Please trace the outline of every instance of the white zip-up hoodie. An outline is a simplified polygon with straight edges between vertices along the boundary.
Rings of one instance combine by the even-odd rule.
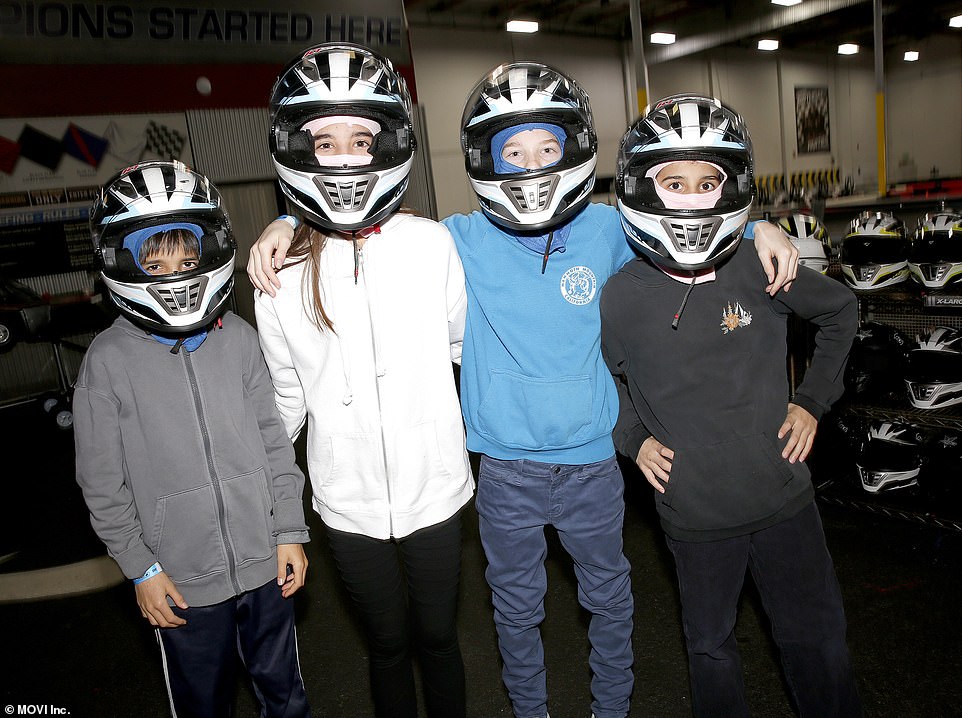
[[[445,226],[424,218],[397,213],[363,243],[356,282],[353,243],[348,239],[330,238],[321,254],[321,287],[323,304],[335,330],[319,330],[310,319],[311,290],[302,281],[309,274],[306,262],[285,268],[279,276],[283,285],[274,298],[260,292],[254,302],[260,341],[273,381],[277,406],[292,440],[308,425],[307,456],[315,508],[328,527],[380,539],[399,538],[452,517],[473,495],[474,483],[465,446],[464,428],[451,363],[460,361],[466,304],[463,270],[453,241]]]

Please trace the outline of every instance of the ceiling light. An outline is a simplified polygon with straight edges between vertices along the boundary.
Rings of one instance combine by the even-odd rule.
[[[949,21],[949,26],[955,28],[962,28],[962,15],[951,17]]]
[[[760,39],[758,42],[757,49],[765,51],[773,51],[778,49],[779,45],[779,41],[772,39]]]
[[[534,21],[515,20],[507,21],[506,30],[510,32],[529,33],[534,33],[538,32],[539,26],[538,22]]]
[[[838,54],[843,55],[852,55],[858,53],[859,47],[857,44],[849,43],[838,45]]]
[[[904,61],[909,62],[913,62],[919,60],[919,53],[916,51],[906,51],[903,57]]]
[[[657,32],[651,34],[650,39],[651,43],[669,45],[674,43],[676,38],[674,33],[667,33]]]
[[[801,0],[771,0],[772,4],[784,6],[791,6],[799,4],[803,1]]]

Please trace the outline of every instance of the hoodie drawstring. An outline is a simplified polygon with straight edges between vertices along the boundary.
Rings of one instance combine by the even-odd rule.
[[[359,273],[359,254],[356,231],[352,231],[351,235],[354,255],[354,282],[357,286]]]
[[[545,275],[546,266],[550,253],[552,241],[554,236],[554,231],[552,230],[548,235],[544,252],[541,273]]]
[[[691,282],[686,291],[682,301],[677,311],[674,316],[672,323],[672,329],[677,330],[680,320],[681,315],[685,308],[697,280],[697,276],[693,275]]]

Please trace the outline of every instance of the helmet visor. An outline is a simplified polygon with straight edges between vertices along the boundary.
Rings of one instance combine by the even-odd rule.
[[[906,261],[908,252],[907,242],[898,238],[866,235],[854,235],[844,238],[841,249],[841,263],[851,265],[884,264],[892,264]]]
[[[915,349],[909,353],[908,364],[906,372],[906,379],[911,382],[918,383],[953,383],[962,381],[962,354],[950,352]]]
[[[951,263],[962,262],[962,233],[953,236],[946,233],[940,232],[936,233],[928,233],[912,242],[909,254],[908,261],[918,264],[923,263]]]

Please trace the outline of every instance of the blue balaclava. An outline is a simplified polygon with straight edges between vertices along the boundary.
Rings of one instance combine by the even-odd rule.
[[[130,252],[136,265],[142,272],[146,273],[140,261],[140,251],[147,239],[159,233],[174,230],[185,230],[190,232],[196,237],[198,244],[198,251],[200,251],[203,232],[200,226],[190,223],[170,223],[144,228],[131,233],[125,237],[123,247]],[[201,330],[192,334],[175,338],[154,334],[150,335],[160,343],[171,346],[182,346],[189,352],[196,350],[207,337],[207,330]]]
[[[525,169],[511,164],[501,157],[505,143],[519,132],[542,129],[550,132],[557,140],[561,149],[562,155],[557,161],[545,167],[553,166],[563,158],[566,135],[565,130],[557,125],[548,123],[530,122],[505,128],[492,136],[491,145],[494,173],[499,174],[512,174],[525,171]],[[558,252],[564,252],[570,226],[566,224],[542,235],[535,235],[507,230],[516,237],[518,241],[528,248],[541,254],[545,254],[548,247],[549,235],[552,239],[549,253]]]
[[[511,174],[525,171],[524,168],[513,165],[501,157],[504,146],[510,138],[523,131],[540,130],[545,130],[551,133],[558,141],[563,156],[566,137],[566,133],[564,129],[557,125],[546,123],[531,122],[512,126],[498,132],[492,136],[491,145],[494,173],[499,174]],[[546,166],[552,166],[556,162]]]

